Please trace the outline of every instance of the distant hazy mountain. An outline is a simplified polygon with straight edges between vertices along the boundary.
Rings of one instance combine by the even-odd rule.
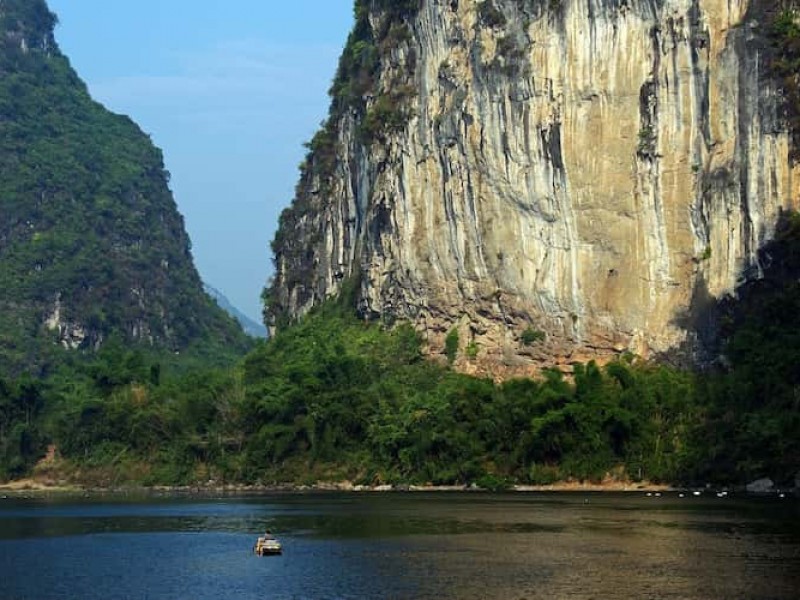
[[[255,321],[244,314],[232,304],[222,292],[207,283],[204,282],[204,288],[207,294],[216,301],[219,306],[239,322],[245,332],[252,337],[264,338],[268,337],[268,332],[265,326]]]

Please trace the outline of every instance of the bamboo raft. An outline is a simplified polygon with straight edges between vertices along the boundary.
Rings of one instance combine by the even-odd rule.
[[[255,554],[259,556],[278,555],[282,554],[282,547],[279,541],[273,538],[259,537],[254,547]]]

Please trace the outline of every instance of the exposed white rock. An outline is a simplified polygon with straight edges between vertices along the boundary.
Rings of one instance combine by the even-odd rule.
[[[412,320],[426,335],[433,353],[441,350],[447,330],[458,326],[462,344],[476,343],[478,360],[460,359],[461,369],[507,373],[530,372],[543,365],[609,357],[628,350],[644,356],[692,346],[698,327],[692,316],[700,303],[732,293],[741,277],[758,275],[757,249],[771,237],[780,211],[798,205],[800,174],[789,162],[789,136],[779,117],[780,98],[761,74],[757,21],[748,16],[749,0],[563,0],[559,2],[492,0],[505,19],[503,26],[482,25],[477,0],[426,0],[412,24],[412,38],[393,50],[381,64],[380,86],[383,93],[402,82],[414,89],[408,126],[367,147],[359,140],[357,116],[345,114],[337,124],[337,175],[330,190],[315,183],[299,191],[307,210],[287,234],[308,249],[301,260],[278,249],[276,280],[278,307],[296,316],[339,290],[343,279],[359,277],[364,314]],[[548,339],[529,348],[519,342],[528,326],[546,332]]]
[[[52,313],[44,320],[44,326],[51,331],[57,332],[58,341],[64,348],[73,350],[82,346],[87,338],[87,332],[82,325],[64,320],[62,317],[61,293],[58,293],[55,299]]]
[[[746,485],[746,491],[750,493],[761,493],[759,494],[768,493],[774,491],[774,483],[771,479],[767,478],[761,478],[750,483]]]

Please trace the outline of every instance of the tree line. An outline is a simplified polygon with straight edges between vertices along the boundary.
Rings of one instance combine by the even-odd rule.
[[[160,355],[113,340],[91,355],[71,354],[45,377],[0,378],[0,478],[28,475],[50,446],[56,447],[58,476],[95,484],[273,483],[347,479],[361,483],[472,483],[495,489],[514,483],[542,484],[565,479],[599,480],[609,476],[636,481],[741,483],[763,476],[790,483],[800,467],[800,216],[788,215],[767,249],[773,263],[764,278],[739,290],[739,299],[716,306],[725,365],[699,374],[626,356],[602,367],[592,363],[575,365],[569,374],[549,369],[538,379],[515,379],[501,383],[464,375],[424,357],[419,336],[408,324],[389,329],[358,319],[345,299],[333,300],[255,348],[231,366],[212,367],[213,357]]]

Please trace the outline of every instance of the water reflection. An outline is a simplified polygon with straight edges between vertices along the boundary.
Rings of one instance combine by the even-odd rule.
[[[565,598],[796,599],[800,588],[800,510],[796,502],[772,500],[646,498],[642,496],[563,494],[546,495],[422,494],[354,495],[292,494],[257,498],[177,499],[131,499],[3,501],[0,511],[0,598],[47,600],[51,598],[126,598],[135,597],[174,598],[263,598],[266,585],[271,598]],[[255,534],[267,527],[280,535],[287,551],[282,558],[257,560],[249,553]],[[90,567],[79,567],[91,556]]]

